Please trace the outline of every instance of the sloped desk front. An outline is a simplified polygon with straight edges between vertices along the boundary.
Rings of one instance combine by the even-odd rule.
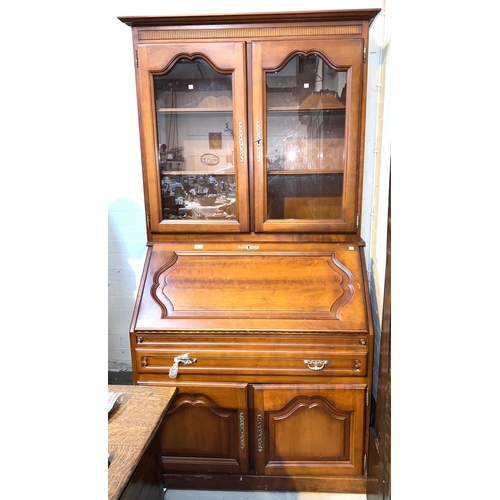
[[[108,500],[119,500],[136,499],[147,500],[154,499],[163,500],[163,489],[160,470],[160,455],[158,437],[158,430],[173,398],[177,391],[176,387],[145,387],[121,385],[110,385],[107,390],[122,393],[123,399],[119,406],[110,412],[108,416],[108,448],[110,464],[108,468]]]
[[[144,274],[132,324],[134,332],[227,331],[279,331],[368,333],[369,322],[366,299],[368,295],[362,250],[358,244],[259,244],[221,243],[195,244],[189,243],[154,244],[147,256]]]

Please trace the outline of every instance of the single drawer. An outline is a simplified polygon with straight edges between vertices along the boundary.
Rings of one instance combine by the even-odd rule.
[[[154,349],[137,347],[135,352],[137,371],[141,373],[168,373],[172,379],[180,375],[241,375],[248,376],[271,375],[294,376],[314,375],[323,376],[367,376],[368,364],[368,350],[360,349],[353,352],[347,350],[341,351],[336,349],[300,351],[293,350],[285,351],[262,351],[244,350],[240,351],[228,349],[223,351],[193,349],[186,351],[175,349]]]

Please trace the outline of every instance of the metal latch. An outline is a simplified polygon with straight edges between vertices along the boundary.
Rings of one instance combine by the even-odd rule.
[[[195,358],[191,358],[188,353],[175,357],[173,366],[170,368],[169,375],[170,378],[176,378],[178,373],[179,362],[188,365],[196,362],[198,360]]]

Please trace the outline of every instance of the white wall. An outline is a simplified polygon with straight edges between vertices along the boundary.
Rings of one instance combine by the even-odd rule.
[[[385,1],[384,10],[377,16],[370,29],[366,127],[365,134],[365,152],[361,228],[361,235],[366,243],[366,255],[368,276],[375,334],[373,394],[377,398],[380,347],[386,259],[388,207],[390,168],[391,123],[390,119],[391,91],[390,65],[391,59],[391,35],[390,12]]]
[[[141,170],[134,73],[132,54],[131,29],[116,19],[105,21],[112,42],[110,63],[115,85],[112,102],[113,144],[115,155],[112,162],[106,166],[109,232],[108,255],[109,261],[108,366],[110,370],[130,370],[130,352],[128,332],[132,310],[146,249],[146,232],[144,222],[144,207],[141,177]],[[370,41],[367,121],[365,160],[364,205],[362,216],[362,236],[367,243],[367,259],[370,278],[375,294],[374,306],[376,323],[382,315],[377,312],[383,292],[385,257],[385,226],[387,217],[389,131],[387,110],[389,101],[388,81],[384,80],[384,72],[388,66],[388,40],[385,17],[380,15],[373,25]],[[250,12],[308,10],[333,10],[347,8],[383,8],[382,0],[353,1],[349,0],[311,0],[305,8],[303,2],[271,2],[259,1],[241,6],[225,0],[205,7],[203,13]],[[190,14],[196,12],[185,5],[169,4],[167,10],[164,2],[148,2],[130,1],[115,6],[115,15],[177,14]]]

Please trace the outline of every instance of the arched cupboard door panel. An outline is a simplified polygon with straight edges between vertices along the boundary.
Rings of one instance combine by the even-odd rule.
[[[255,401],[256,455],[256,468],[259,473],[269,475],[341,475],[345,476],[361,474],[363,469],[363,430],[365,415],[366,384],[344,386],[324,385],[278,385],[264,384],[254,386]]]
[[[196,472],[248,472],[248,429],[246,384],[228,383],[202,384],[176,382],[174,385],[179,388],[179,392],[170,407],[161,429],[161,447],[163,472],[170,473],[191,471]]]

